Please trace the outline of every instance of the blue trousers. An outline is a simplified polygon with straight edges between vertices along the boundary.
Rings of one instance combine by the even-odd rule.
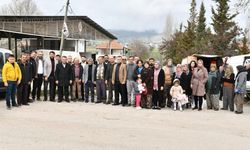
[[[11,102],[12,102],[12,106],[16,105],[15,97],[17,85],[16,81],[7,81],[8,85],[6,88],[6,103],[9,108],[11,106]]]

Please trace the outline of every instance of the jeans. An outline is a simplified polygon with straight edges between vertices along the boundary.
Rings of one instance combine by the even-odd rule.
[[[91,92],[91,102],[94,102],[94,83],[92,81],[88,81],[86,82],[84,88],[85,86],[85,101],[88,102],[89,100],[89,89]]]
[[[106,102],[106,88],[105,81],[103,80],[97,80],[96,83],[96,87],[97,97],[97,101],[100,102]]]
[[[7,81],[8,85],[6,88],[6,103],[8,107],[11,107],[11,103],[12,101],[12,106],[15,106],[16,104],[15,97],[17,85],[16,81]]]

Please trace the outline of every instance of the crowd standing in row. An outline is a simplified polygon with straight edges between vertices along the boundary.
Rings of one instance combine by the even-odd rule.
[[[23,53],[16,64],[14,55],[10,55],[6,64],[4,65],[2,73],[4,85],[6,86],[6,100],[7,108],[16,107],[23,105],[28,105],[36,100],[41,102],[41,88],[43,83],[44,87],[44,101],[48,101],[48,89],[49,91],[49,100],[55,102],[56,94],[58,90],[58,102],[81,101],[95,103],[100,103],[127,106],[133,106],[139,109],[145,108],[148,109],[160,109],[166,106],[175,110],[181,110],[190,108],[201,111],[203,107],[203,100],[205,97],[207,104],[207,109],[212,109],[216,111],[220,109],[234,111],[234,102],[236,106],[235,114],[239,114],[243,113],[243,104],[246,91],[247,71],[243,66],[237,66],[238,74],[235,75],[231,66],[225,63],[217,68],[216,64],[210,64],[209,73],[204,66],[202,60],[193,61],[189,64],[173,66],[172,59],[168,59],[166,65],[162,66],[160,62],[156,61],[152,58],[144,62],[138,57],[129,55],[128,59],[124,56],[99,56],[96,63],[92,58],[87,59],[86,57],[76,58],[56,55],[52,50],[49,54],[49,58],[43,58],[43,53],[40,51],[33,51],[30,53]],[[220,108],[219,103],[220,95],[223,95],[223,107]],[[14,98],[17,92],[17,104]],[[96,92],[96,100],[95,97],[95,90]]]

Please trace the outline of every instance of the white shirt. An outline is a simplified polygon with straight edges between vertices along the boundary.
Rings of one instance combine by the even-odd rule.
[[[44,72],[43,67],[44,69],[43,65],[43,62],[40,58],[38,61],[38,74],[43,74]]]

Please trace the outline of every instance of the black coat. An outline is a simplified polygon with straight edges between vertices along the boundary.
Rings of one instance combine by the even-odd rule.
[[[62,64],[63,63],[58,63],[60,64],[57,64],[55,73],[55,77],[56,81],[60,82],[58,84],[58,86],[69,86],[70,84],[70,80],[72,80],[72,68],[70,64],[69,66],[68,62],[65,67],[65,69]]]
[[[75,66],[73,63],[72,68],[72,80],[74,81],[76,77],[75,76]],[[80,70],[79,80],[80,79],[82,79],[83,72],[83,68],[81,64],[79,64]]]
[[[164,87],[165,80],[165,76],[163,68],[162,70],[161,68],[158,76],[158,90],[162,89],[160,88],[163,87]],[[154,72],[153,74],[153,79],[154,77]]]
[[[191,83],[192,76],[192,72],[190,70],[188,74],[183,72],[181,75],[180,80],[180,84],[183,89],[184,91],[185,89],[185,94],[189,96],[193,95],[192,94]]]
[[[35,78],[36,72],[36,65],[37,67],[35,59],[32,58],[31,57],[29,62],[31,66],[32,71],[31,69],[32,74],[32,78]]]
[[[153,75],[154,77],[153,70],[150,68],[143,68],[141,75],[142,83],[145,83],[147,88],[148,93],[151,94],[153,90]]]
[[[112,76],[115,63],[114,64],[108,63],[107,66],[106,75],[105,76],[105,80],[112,80]]]
[[[19,67],[21,71],[22,77],[21,83],[23,83],[27,84],[27,83],[31,82],[32,78],[32,65],[31,67],[30,63],[22,64],[24,63],[18,62]]]

